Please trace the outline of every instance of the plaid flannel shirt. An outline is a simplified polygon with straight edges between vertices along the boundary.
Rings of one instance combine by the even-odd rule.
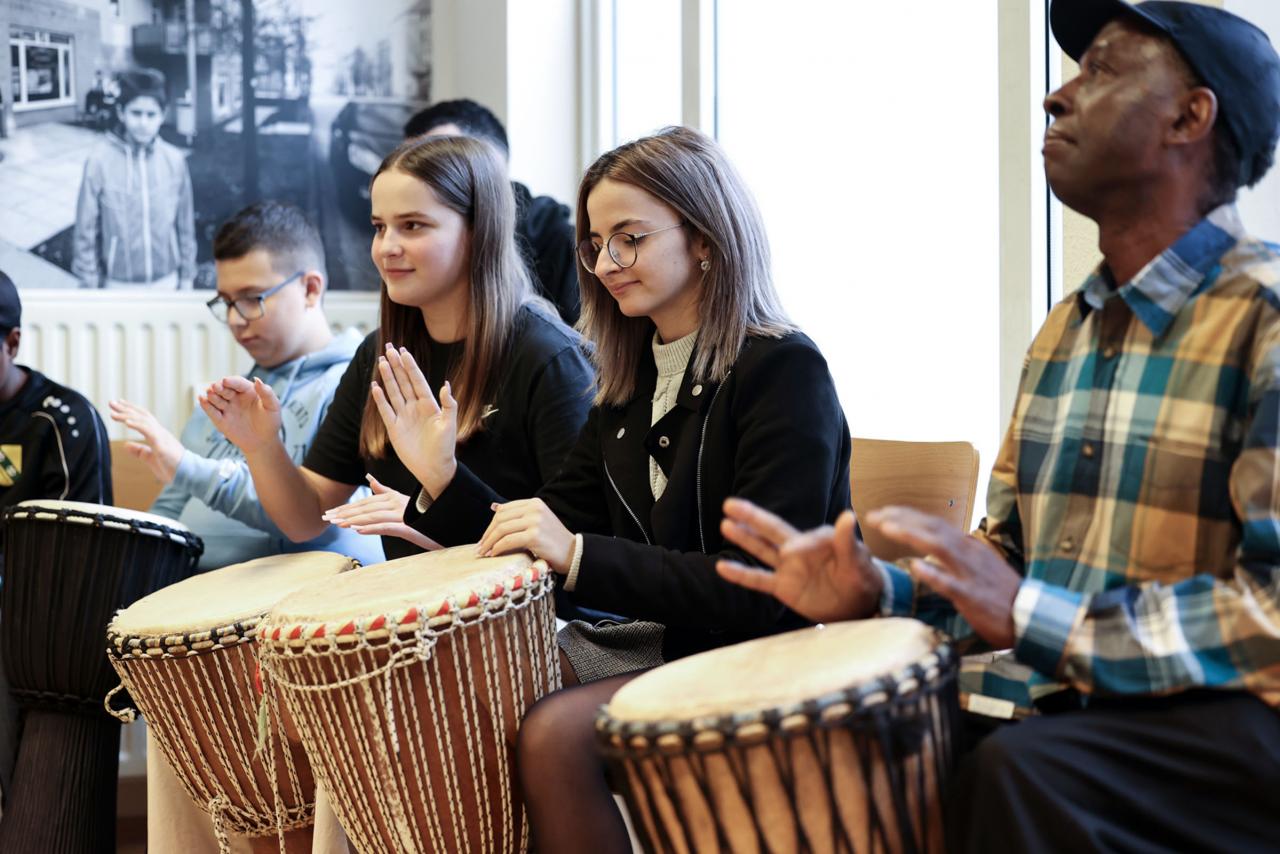
[[[991,476],[986,517],[973,534],[1001,553],[1024,577],[1014,604],[1015,646],[1010,655],[970,657],[962,668],[961,689],[1029,709],[1031,701],[1068,685],[1088,695],[1162,695],[1195,688],[1244,689],[1280,706],[1280,253],[1244,233],[1234,205],[1217,209],[1126,283],[1114,289],[1102,268],[1052,310],[1026,357],[1015,411]],[[918,617],[961,639],[973,633],[946,600],[916,584],[905,569],[881,563],[887,582],[882,608],[885,613]]]

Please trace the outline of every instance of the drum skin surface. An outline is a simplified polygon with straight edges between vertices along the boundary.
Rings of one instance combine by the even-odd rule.
[[[637,832],[649,852],[708,853],[942,851],[942,798],[956,758],[959,714],[955,656],[932,629],[914,620],[893,618],[823,625],[693,655],[650,671],[623,686],[597,716],[597,737],[617,789],[624,794]]]
[[[120,679],[147,720],[155,741],[190,798],[213,817],[216,827],[252,837],[271,837],[308,827],[313,822],[316,785],[305,755],[277,706],[262,696],[254,645],[260,621],[277,601],[303,586],[330,581],[358,566],[354,560],[333,552],[306,552],[263,558],[203,573],[153,593],[118,613],[107,628],[108,656]]]
[[[360,851],[439,852],[507,852],[528,850],[529,838],[514,768],[515,733],[527,707],[560,685],[559,658],[556,649],[552,575],[545,564],[523,555],[478,559],[473,546],[461,546],[370,566],[326,584],[306,588],[278,603],[260,629],[262,664],[268,692],[277,692],[295,722],[312,765],[352,843]]]

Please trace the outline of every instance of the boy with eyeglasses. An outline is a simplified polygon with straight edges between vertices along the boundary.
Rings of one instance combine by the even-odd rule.
[[[294,460],[301,462],[328,407],[339,380],[362,338],[355,328],[334,336],[321,304],[326,282],[324,251],[318,232],[301,210],[289,204],[267,201],[244,208],[221,226],[213,242],[218,291],[207,306],[255,362],[247,377],[269,384],[281,400],[285,443]],[[378,539],[335,527],[313,540],[295,544],[279,530],[260,506],[246,462],[237,448],[223,437],[201,410],[195,410],[178,439],[160,424],[152,413],[128,401],[111,401],[111,418],[139,432],[143,440],[126,446],[166,485],[150,510],[179,521],[201,536],[206,546],[199,568],[208,570],[272,554],[314,550],[336,551],[369,563],[384,559]]]

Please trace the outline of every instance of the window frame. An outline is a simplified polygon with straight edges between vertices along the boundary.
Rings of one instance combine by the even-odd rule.
[[[13,94],[12,110],[16,113],[76,106],[74,36],[46,30],[24,28],[10,31],[9,42],[11,53],[16,47],[18,64],[12,68],[17,74],[17,86]],[[41,48],[55,50],[58,56],[57,69],[61,91],[57,98],[31,102],[28,89],[27,65],[29,48]]]

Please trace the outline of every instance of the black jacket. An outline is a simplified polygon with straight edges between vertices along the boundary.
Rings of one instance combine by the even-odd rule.
[[[490,406],[493,415],[482,420],[483,428],[458,447],[457,459],[512,497],[529,497],[554,475],[571,449],[589,409],[595,375],[583,351],[583,341],[544,308],[526,305],[516,317],[510,350],[502,367],[503,375]],[[359,450],[360,425],[378,352],[378,332],[372,332],[360,346],[336,389],[333,400],[305,458],[302,466],[340,483],[363,485],[366,471],[388,486],[414,498],[420,486],[389,445],[383,458],[362,460]],[[398,537],[383,537],[384,552],[389,560],[421,550]],[[431,364],[417,353],[436,393],[444,379],[444,365]]]
[[[724,500],[732,495],[749,499],[805,530],[832,521],[849,505],[850,433],[825,361],[809,338],[798,333],[779,339],[750,338],[724,383],[697,383],[687,371],[674,408],[650,428],[656,369],[647,359],[633,399],[624,407],[594,407],[561,473],[537,493],[570,531],[584,534],[584,553],[572,601],[577,606],[666,624],[664,658],[669,659],[802,625],[803,621],[773,599],[722,581],[714,569],[717,557],[748,558],[724,541],[719,530]],[[452,483],[423,515],[410,506],[405,520],[443,544],[476,541],[492,516],[488,504],[501,498],[462,464]],[[647,470],[651,454],[669,478],[661,500],[653,501]]]
[[[535,290],[553,304],[566,324],[573,327],[580,314],[580,296],[573,226],[569,208],[549,196],[534,197],[525,185],[512,181],[517,211],[516,233],[517,243],[533,278]]]

